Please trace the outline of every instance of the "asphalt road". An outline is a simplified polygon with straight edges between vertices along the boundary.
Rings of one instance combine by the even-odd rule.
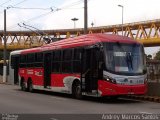
[[[0,113],[4,113],[29,114],[77,114],[93,114],[114,113],[152,113],[150,114],[160,113],[160,103],[156,103],[152,102],[124,99],[121,98],[117,100],[100,99],[88,97],[86,97],[82,100],[77,100],[72,98],[70,95],[60,94],[49,92],[37,91],[34,93],[25,92],[21,91],[19,87],[17,86],[0,84]]]

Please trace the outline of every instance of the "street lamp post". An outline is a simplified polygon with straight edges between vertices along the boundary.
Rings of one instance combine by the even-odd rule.
[[[123,5],[119,5],[117,6],[122,8],[122,37],[123,35],[123,10],[124,6]]]
[[[94,24],[93,21],[91,24],[91,25],[93,29]]]
[[[74,30],[76,27],[76,21],[80,20],[77,18],[73,18],[70,20],[74,21]]]
[[[6,8],[4,11],[4,45],[3,58],[4,61],[3,66],[3,82],[5,83],[7,80],[7,68],[6,55]]]
[[[87,34],[88,32],[88,0],[84,0],[84,34]]]

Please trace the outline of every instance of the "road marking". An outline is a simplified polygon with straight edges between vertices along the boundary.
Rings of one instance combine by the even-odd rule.
[[[56,97],[50,97],[57,100],[64,100],[62,101],[66,100],[64,101],[68,100],[66,98]]]
[[[49,118],[52,120],[57,120],[59,119],[53,118]]]
[[[154,113],[146,112],[140,112],[138,113],[145,114],[152,114]]]

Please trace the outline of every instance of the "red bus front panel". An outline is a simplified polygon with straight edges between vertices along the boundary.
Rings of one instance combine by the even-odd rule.
[[[137,94],[135,95],[145,94],[147,91],[147,84],[135,85],[125,85],[115,84],[108,82],[104,80],[99,80],[98,83],[98,90],[100,91],[101,95],[101,96],[105,96],[109,95],[107,96],[120,95],[124,95]]]

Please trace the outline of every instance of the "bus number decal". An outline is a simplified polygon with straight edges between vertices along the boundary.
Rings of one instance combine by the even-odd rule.
[[[33,70],[27,70],[27,74],[33,74]]]
[[[35,75],[38,76],[42,76],[42,71],[35,71]]]

